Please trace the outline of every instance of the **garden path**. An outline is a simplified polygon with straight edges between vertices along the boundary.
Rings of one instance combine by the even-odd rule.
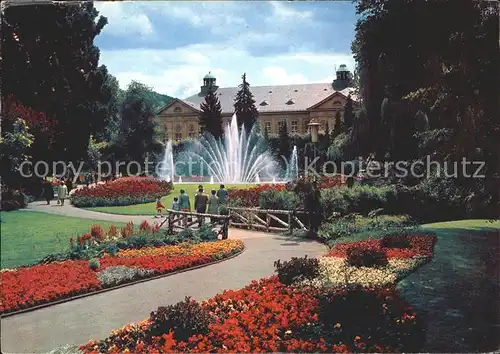
[[[147,220],[151,223],[162,220],[153,216],[120,215],[97,212],[76,207],[70,204],[68,200],[64,206],[58,205],[54,202],[49,205],[42,201],[37,201],[30,203],[26,209],[20,209],[20,210],[29,212],[29,210],[64,216],[77,217],[87,219],[101,220],[105,221],[120,222],[126,223],[131,221],[138,226],[142,221]]]
[[[150,312],[160,306],[171,304],[183,300],[185,296],[191,296],[197,300],[207,299],[226,289],[239,289],[254,280],[272,275],[274,271],[274,262],[278,259],[287,260],[293,257],[301,257],[305,255],[316,257],[326,252],[326,247],[315,242],[296,239],[290,237],[236,229],[230,229],[229,238],[243,239],[247,249],[240,255],[227,261],[206,267],[114,290],[22,314],[12,316],[1,320],[2,353],[42,353],[67,344],[84,344],[90,339],[101,339],[107,337],[111,331],[128,323],[142,320],[148,317]],[[69,216],[125,222],[129,221],[140,222],[146,217],[141,217],[105,214],[76,208],[70,206],[58,207],[42,206],[40,202],[31,203],[28,210],[33,210]]]

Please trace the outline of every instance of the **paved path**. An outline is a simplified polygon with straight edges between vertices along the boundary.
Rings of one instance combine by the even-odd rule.
[[[230,229],[229,238],[244,239],[246,250],[240,255],[230,260],[211,266],[123,288],[11,317],[1,320],[2,353],[42,353],[67,344],[84,344],[90,339],[101,339],[107,337],[111,330],[119,328],[128,323],[145,319],[159,306],[170,304],[183,300],[185,296],[191,296],[197,300],[207,299],[226,289],[238,289],[248,284],[253,280],[272,275],[274,271],[273,262],[278,259],[287,260],[293,257],[309,256],[314,258],[326,252],[326,247],[315,242],[295,239],[284,236],[234,229]],[[57,208],[43,207],[35,203],[30,205],[29,210],[33,210],[87,218],[115,221],[142,221],[145,217],[134,217],[99,213],[66,206]]]
[[[75,207],[68,202],[67,200],[64,206],[57,205],[54,201],[49,205],[42,201],[37,201],[30,203],[26,209],[19,209],[22,211],[35,211],[58,215],[64,216],[77,217],[81,218],[126,223],[131,221],[135,224],[140,224],[143,220],[154,221],[159,221],[160,219],[153,216],[141,215],[121,215],[104,213],[92,211]]]

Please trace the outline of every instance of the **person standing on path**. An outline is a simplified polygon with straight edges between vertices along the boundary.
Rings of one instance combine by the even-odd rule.
[[[45,200],[47,201],[47,205],[50,205],[50,201],[54,198],[54,190],[51,182],[47,181],[45,181],[44,185],[44,189],[43,191]]]
[[[180,191],[179,202],[179,206],[181,211],[186,212],[190,212],[191,208],[189,196],[186,193],[184,189],[181,189]],[[184,217],[184,225],[187,225],[187,219],[188,218]]]
[[[60,202],[61,206],[64,206],[64,203],[67,196],[68,191],[66,186],[64,182],[62,180],[58,189],[58,199]]]
[[[201,214],[205,214],[207,209],[208,197],[204,192],[203,188],[199,188],[198,193],[196,194],[194,203],[196,212]],[[204,218],[205,217],[199,217],[199,228],[203,224]]]
[[[211,191],[211,196],[209,197],[208,204],[208,214],[212,214],[214,215],[219,213],[219,199],[216,195],[216,191],[215,189]],[[215,219],[217,218],[211,217],[211,223],[213,224],[217,222],[219,220]]]
[[[217,196],[220,204],[222,205],[226,203],[228,197],[228,193],[225,189],[225,187],[223,183],[222,185],[221,183],[220,188],[217,192]]]

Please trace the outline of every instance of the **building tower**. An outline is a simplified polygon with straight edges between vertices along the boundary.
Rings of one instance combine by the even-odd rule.
[[[203,79],[203,86],[201,86],[201,95],[205,95],[209,93],[210,92],[214,92],[219,88],[216,84],[216,78],[210,71]]]
[[[339,91],[351,86],[352,84],[352,75],[345,64],[340,65],[340,66],[336,72],[336,79],[333,81],[332,86],[335,90]]]

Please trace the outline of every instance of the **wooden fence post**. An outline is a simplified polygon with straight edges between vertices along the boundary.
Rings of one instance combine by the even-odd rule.
[[[270,227],[271,219],[268,212],[266,210],[266,231],[269,232],[270,232]]]
[[[293,234],[292,219],[292,212],[290,211],[288,211],[288,220],[289,234],[291,235]]]

